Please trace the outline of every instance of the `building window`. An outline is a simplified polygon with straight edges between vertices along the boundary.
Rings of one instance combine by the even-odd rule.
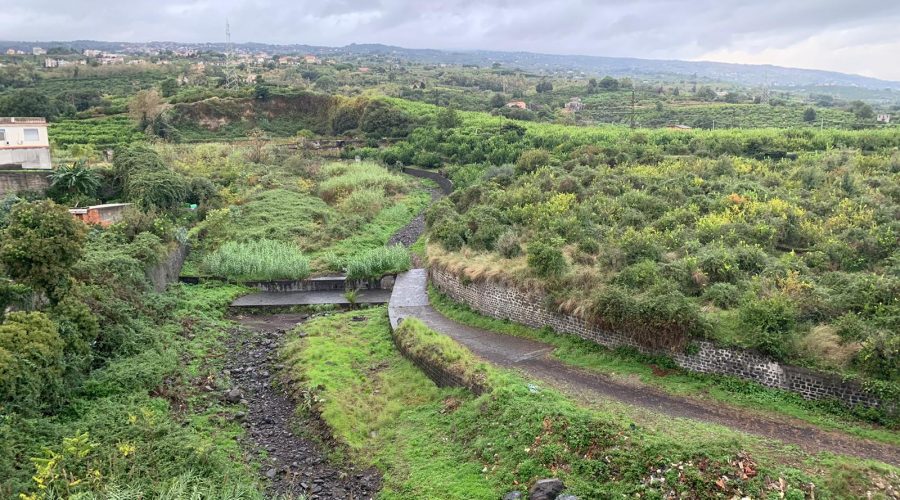
[[[24,138],[25,142],[39,142],[39,130],[35,128],[25,128],[24,131]]]
[[[6,133],[5,129],[0,129],[0,141],[6,142]]]

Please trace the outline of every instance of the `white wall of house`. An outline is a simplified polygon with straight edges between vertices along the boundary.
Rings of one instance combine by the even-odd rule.
[[[0,168],[7,166],[19,166],[25,168],[48,169],[52,168],[50,153],[48,131],[45,123],[12,123],[8,120],[0,119]]]

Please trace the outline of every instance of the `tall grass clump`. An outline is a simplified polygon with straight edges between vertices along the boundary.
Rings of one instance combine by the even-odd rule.
[[[306,278],[310,273],[309,259],[300,252],[297,246],[292,243],[263,239],[249,242],[227,242],[203,259],[203,269],[211,275],[224,277],[237,280],[256,280],[301,279]]]
[[[389,247],[380,247],[366,251],[345,260],[344,269],[348,279],[367,279],[378,278],[384,275],[406,271],[412,266],[409,251],[402,244]]]
[[[373,162],[361,162],[359,163],[334,163],[326,165],[321,169],[321,174],[326,178],[319,184],[319,196],[329,204],[345,198],[358,190],[370,190],[379,191],[386,196],[397,194],[405,191],[408,186],[408,181],[402,177],[391,173],[383,167]]]

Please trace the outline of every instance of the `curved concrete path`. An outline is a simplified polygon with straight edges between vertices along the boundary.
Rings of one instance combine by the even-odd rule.
[[[765,416],[728,406],[674,396],[640,383],[631,384],[616,380],[597,373],[575,368],[550,357],[553,347],[547,344],[462,325],[438,313],[429,303],[427,292],[427,269],[413,269],[398,276],[389,302],[388,313],[393,328],[405,317],[415,317],[437,332],[447,335],[464,345],[481,358],[500,366],[519,370],[529,377],[543,381],[588,402],[611,399],[650,410],[661,414],[719,424],[734,430],[795,445],[809,452],[827,451],[882,461],[900,467],[900,448],[886,444],[866,440],[842,433],[827,431],[801,421]]]

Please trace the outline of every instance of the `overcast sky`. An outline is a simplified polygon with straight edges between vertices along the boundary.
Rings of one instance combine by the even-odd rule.
[[[416,48],[520,50],[536,52],[755,63],[833,70],[900,81],[900,0],[415,0],[183,0],[33,0],[7,2],[0,17],[0,40],[55,40],[88,39],[112,41],[223,41],[225,17],[229,18],[234,42],[303,43],[317,45],[343,45],[351,43],[382,43]]]

